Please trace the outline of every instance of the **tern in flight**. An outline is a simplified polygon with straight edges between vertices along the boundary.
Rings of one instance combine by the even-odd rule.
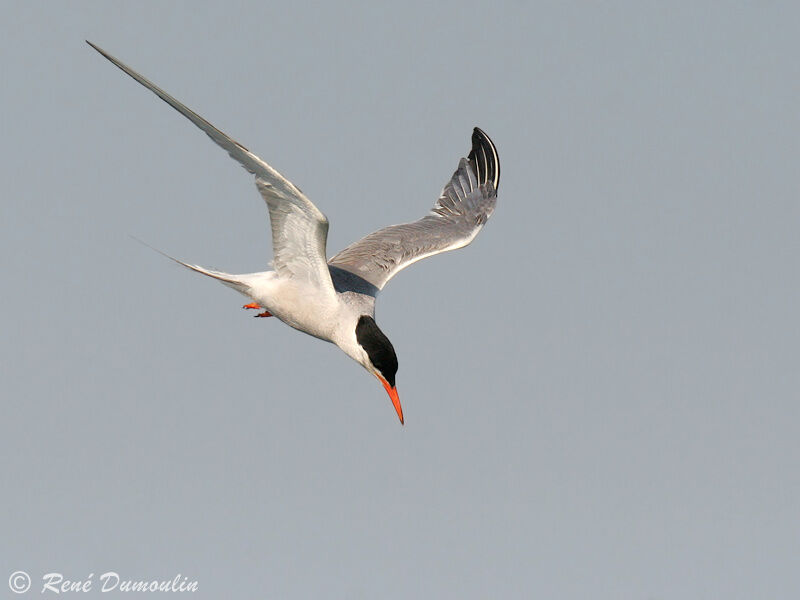
[[[298,188],[260,158],[158,87],[100,48],[87,41],[90,46],[197,126],[255,177],[256,186],[267,205],[271,222],[274,270],[247,274],[230,274],[173,259],[183,266],[220,281],[252,300],[243,307],[260,310],[259,317],[274,316],[290,326],[310,335],[335,344],[380,381],[390,397],[401,423],[405,421],[396,386],[397,358],[391,342],[376,324],[374,314],[376,296],[396,273],[420,259],[466,246],[473,240],[492,214],[495,207],[500,171],[497,151],[492,141],[480,128],[474,128],[468,158],[462,158],[431,210],[418,221],[383,228],[352,244],[328,260],[326,253],[328,219]]]

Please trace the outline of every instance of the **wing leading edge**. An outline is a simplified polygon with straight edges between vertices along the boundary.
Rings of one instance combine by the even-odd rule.
[[[255,176],[257,188],[267,204],[270,215],[275,269],[280,275],[303,279],[323,290],[334,293],[329,271],[326,264],[326,248],[328,221],[324,214],[293,184],[267,163],[193,111],[135,71],[88,40],[87,44],[136,81],[151,91],[193,123],[243,167]]]
[[[353,273],[380,289],[400,270],[424,258],[468,245],[480,231],[494,211],[499,183],[500,167],[496,147],[488,136],[480,129],[475,127],[472,136],[472,147],[468,157],[460,160],[457,169],[442,191],[436,203],[428,214],[415,222],[390,226],[374,232],[347,247],[330,260],[329,264]]]

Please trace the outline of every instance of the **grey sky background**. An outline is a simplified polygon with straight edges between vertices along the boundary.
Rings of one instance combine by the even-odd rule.
[[[133,579],[171,579],[178,572],[200,582],[199,598],[797,598],[800,591],[799,267],[800,11],[791,3],[417,3],[320,5],[299,3],[16,3],[5,3],[0,23],[3,213],[0,236],[4,281],[1,324],[3,501],[0,513],[0,581],[19,568],[35,577],[55,570],[74,580],[111,570]],[[379,226],[416,219],[428,210],[468,147],[471,127],[480,125],[498,145],[502,168],[497,212],[471,247],[418,263],[392,280],[379,300],[377,318],[399,355],[398,387],[407,419],[402,428],[381,385],[334,347],[242,310],[243,296],[184,270],[131,240],[132,234],[183,259],[236,272],[264,269],[271,253],[266,209],[249,176],[192,125],[85,45],[87,37],[123,60],[261,156],[302,188],[330,220],[329,255]]]

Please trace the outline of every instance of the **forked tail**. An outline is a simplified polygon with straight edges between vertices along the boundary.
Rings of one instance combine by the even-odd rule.
[[[250,285],[236,275],[211,269],[208,269],[201,266],[187,263],[175,258],[135,237],[130,236],[136,241],[167,258],[193,271],[215,279],[247,296],[250,289]]]

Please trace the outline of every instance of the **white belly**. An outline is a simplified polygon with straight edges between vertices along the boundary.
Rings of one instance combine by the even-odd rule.
[[[293,279],[284,279],[271,272],[250,283],[252,289],[248,295],[262,307],[279,319],[292,327],[315,337],[328,341],[332,341],[338,321],[339,306],[336,296],[331,297],[317,289]]]

